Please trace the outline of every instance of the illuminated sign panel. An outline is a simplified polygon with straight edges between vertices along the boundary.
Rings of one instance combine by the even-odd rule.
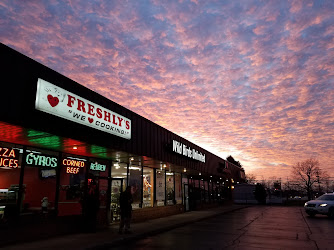
[[[92,170],[104,172],[106,169],[106,165],[100,164],[96,162],[94,163],[90,163],[90,169]]]
[[[19,154],[19,150],[11,148],[1,147],[0,148],[0,167],[9,168],[18,168],[18,160],[17,158]]]
[[[77,174],[79,172],[80,168],[84,168],[86,166],[86,162],[82,160],[76,159],[72,159],[65,158],[62,162],[63,165],[66,169],[66,173],[71,174]]]
[[[42,167],[57,167],[57,163],[58,161],[57,157],[50,156],[46,155],[31,153],[30,153],[26,155],[26,164],[29,165],[37,166]]]
[[[37,88],[35,108],[38,110],[90,127],[127,139],[131,139],[131,120],[92,102],[68,91],[41,79],[38,79]]]
[[[202,154],[202,153],[183,144],[175,140],[173,140],[173,143],[172,148],[173,152],[177,153],[181,155],[186,156],[192,159],[200,161],[204,163],[205,163],[205,154]]]

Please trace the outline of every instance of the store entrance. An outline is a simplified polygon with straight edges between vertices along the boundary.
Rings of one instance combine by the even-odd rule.
[[[111,181],[111,194],[110,213],[110,222],[120,221],[120,205],[119,203],[120,199],[120,194],[123,190],[123,178],[112,178]]]

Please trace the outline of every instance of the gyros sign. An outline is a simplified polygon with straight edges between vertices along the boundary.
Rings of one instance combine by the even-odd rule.
[[[131,139],[131,120],[79,96],[41,79],[38,79],[37,88],[36,101],[35,105],[36,109],[65,119],[91,127],[127,139]]]

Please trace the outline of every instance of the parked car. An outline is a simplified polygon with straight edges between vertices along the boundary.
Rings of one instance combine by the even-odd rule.
[[[305,210],[305,211],[308,215],[312,217],[316,215],[317,214],[321,214],[326,215],[331,218],[334,218],[334,193],[329,193],[322,195],[316,199],[306,202],[304,206]]]

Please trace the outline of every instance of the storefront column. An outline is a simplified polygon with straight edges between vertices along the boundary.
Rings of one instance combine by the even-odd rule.
[[[60,176],[61,164],[62,154],[61,151],[58,155],[57,167],[56,172],[56,185],[55,202],[55,206],[54,204],[55,210],[55,214],[57,217],[58,213],[58,205],[60,190]]]
[[[173,200],[173,204],[176,205],[176,201],[175,190],[175,182],[176,176],[174,171],[173,174],[173,198],[174,196]],[[181,181],[182,183],[182,178]]]
[[[167,186],[166,175],[166,171],[164,168],[164,175],[165,189],[165,193],[164,191],[165,195],[164,204],[166,207],[167,203]]]
[[[25,190],[23,186],[24,174],[25,164],[26,162],[27,148],[25,145],[23,148],[23,154],[22,158],[21,167],[19,183],[18,201],[17,202],[17,214],[18,216],[21,212],[23,197]]]
[[[157,201],[156,188],[157,190],[156,185],[157,187],[156,180],[157,180],[156,177],[156,173],[157,169],[153,169],[153,175],[154,185],[152,185],[153,191],[153,202],[154,200],[153,205],[153,207],[156,207],[157,205]]]
[[[128,162],[127,164],[127,183],[126,187],[130,186],[129,185],[130,173],[130,169],[129,168],[130,164]]]
[[[143,186],[144,184],[143,181],[144,183],[143,179],[144,175],[143,174],[144,167],[143,166],[139,166],[141,167],[141,200],[139,206],[141,209],[143,206]]]
[[[109,161],[108,172],[108,182],[107,199],[106,205],[107,217],[107,222],[108,226],[112,221],[111,212],[111,184],[112,180],[111,175],[111,170],[113,165],[113,161]]]

